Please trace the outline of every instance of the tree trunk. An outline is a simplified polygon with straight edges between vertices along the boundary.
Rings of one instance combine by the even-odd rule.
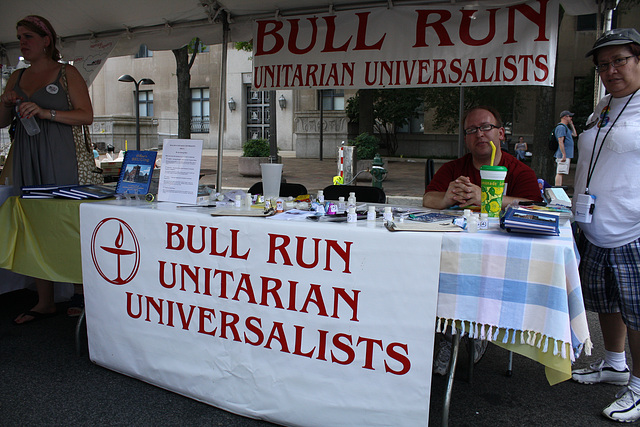
[[[370,89],[360,89],[359,92],[360,96],[359,97],[359,135],[365,132],[374,135],[374,121],[373,98],[373,91]]]
[[[188,46],[186,45],[181,48],[172,50],[176,59],[176,72],[178,95],[178,138],[183,139],[189,139],[191,135],[191,121],[190,90],[190,68],[188,58]]]
[[[548,143],[548,136],[556,124],[554,119],[555,113],[552,106],[555,105],[555,88],[539,86],[537,91],[535,121],[537,129],[534,133],[534,139],[533,144],[536,149],[532,159],[532,167],[538,177],[544,179],[552,186],[555,181],[555,160],[551,151],[547,149]]]

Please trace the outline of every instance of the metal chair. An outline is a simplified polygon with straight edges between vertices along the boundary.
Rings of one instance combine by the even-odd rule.
[[[426,192],[426,188],[429,184],[433,177],[435,173],[435,167],[434,160],[432,159],[427,159],[426,163],[425,164],[425,190]]]
[[[302,195],[308,194],[307,188],[303,184],[290,183],[282,182],[280,185],[279,196],[284,197],[296,197]],[[263,194],[263,185],[262,180],[254,184],[249,188],[248,192],[252,194]]]
[[[341,196],[345,197],[345,201],[351,192],[354,192],[358,202],[380,203],[386,203],[386,194],[381,188],[370,186],[340,185],[331,185],[324,188],[324,196],[326,200],[337,200]]]

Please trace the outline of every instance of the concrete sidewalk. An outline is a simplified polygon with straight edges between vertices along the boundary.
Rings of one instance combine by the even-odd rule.
[[[420,205],[424,188],[424,179],[425,159],[416,159],[384,158],[384,166],[388,171],[387,177],[383,182],[383,188],[387,196],[391,198],[390,203]],[[311,194],[315,195],[317,191],[331,185],[333,177],[338,174],[336,159],[303,159],[295,158],[295,152],[280,152],[283,165],[283,177],[287,182],[303,184]],[[222,170],[222,190],[239,188],[246,191],[252,185],[261,180],[261,177],[244,177],[238,173],[238,157],[242,155],[240,151],[225,151],[223,155]],[[200,179],[201,184],[215,186],[217,177],[217,150],[204,150],[201,165],[201,172],[205,175]],[[372,181],[362,181],[358,180],[357,185],[370,186]]]
[[[420,205],[424,191],[425,163],[427,159],[419,159],[390,157],[383,157],[384,165],[388,172],[387,176],[382,184],[389,203],[396,204]],[[304,159],[296,158],[293,150],[278,153],[282,157],[283,167],[283,176],[287,182],[303,184],[311,194],[315,195],[318,190],[332,184],[332,179],[337,173],[337,159]],[[223,152],[222,173],[222,190],[241,189],[246,191],[255,183],[261,180],[261,177],[244,177],[238,173],[238,158],[242,153],[238,150],[227,150]],[[200,179],[201,184],[215,186],[217,174],[217,150],[208,150],[203,150],[201,172],[205,175]],[[572,188],[576,165],[572,165],[571,171],[563,183]],[[435,159],[435,170],[449,160],[441,160]],[[358,180],[357,185],[370,186],[372,181],[362,181]]]

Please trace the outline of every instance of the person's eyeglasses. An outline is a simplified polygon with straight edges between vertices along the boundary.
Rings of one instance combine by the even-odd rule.
[[[598,64],[596,67],[596,71],[600,73],[605,72],[609,69],[610,66],[614,66],[612,67],[617,68],[624,66],[627,63],[628,59],[634,57],[634,55],[633,55],[631,56],[630,56],[618,58],[610,62]]]
[[[498,126],[491,124],[483,124],[483,125],[475,127],[471,127],[464,130],[464,133],[467,135],[475,134],[479,130],[483,132],[485,132],[489,131],[494,128],[499,128]]]

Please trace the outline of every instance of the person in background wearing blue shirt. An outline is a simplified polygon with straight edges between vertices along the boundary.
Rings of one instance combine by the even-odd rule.
[[[562,186],[562,175],[569,175],[570,159],[573,159],[574,151],[574,142],[573,137],[578,136],[572,121],[574,114],[566,110],[561,112],[560,117],[560,122],[556,127],[554,132],[558,141],[558,148],[554,156],[556,158],[557,166],[557,170],[555,178],[555,186]]]

